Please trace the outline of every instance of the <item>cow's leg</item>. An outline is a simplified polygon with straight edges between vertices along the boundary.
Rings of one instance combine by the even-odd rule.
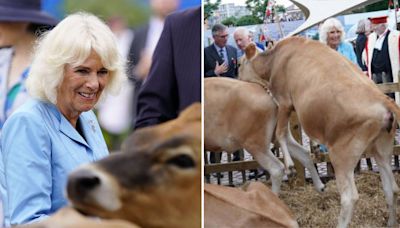
[[[281,147],[283,155],[285,166],[285,170],[286,174],[290,174],[293,172],[294,174],[294,164],[292,159],[289,153],[288,148],[287,141],[287,137],[289,129],[288,130],[289,117],[291,112],[291,108],[282,104],[280,104],[278,110],[277,124],[276,131],[276,136],[279,143]]]
[[[254,157],[263,168],[267,170],[270,174],[272,185],[272,192],[273,192],[278,195],[279,194],[283,176],[284,174],[284,166],[280,160],[270,151],[269,146],[265,148],[260,148],[257,146],[250,146],[246,148]]]
[[[379,167],[380,175],[386,199],[388,206],[389,215],[388,224],[389,227],[393,227],[397,225],[396,216],[396,211],[397,199],[399,188],[396,183],[392,170],[391,165],[391,161],[393,150],[393,135],[389,134],[385,132],[386,133],[381,133],[381,135],[377,140],[375,144],[376,146],[376,151],[374,157]]]
[[[291,155],[296,159],[305,167],[308,169],[311,175],[315,189],[319,192],[323,192],[325,188],[325,186],[322,182],[320,178],[308,151],[302,146],[299,144],[297,142],[293,137],[290,131],[289,130],[287,139],[288,143],[288,147]]]
[[[276,120],[272,118],[266,123],[265,134],[260,134],[253,137],[252,140],[248,139],[244,147],[248,152],[250,152],[260,165],[270,173],[272,185],[272,191],[278,195],[279,193],[284,173],[284,166],[280,160],[271,152],[270,147],[271,141],[274,133]]]
[[[338,142],[333,146],[329,154],[330,159],[334,168],[337,184],[341,199],[341,207],[340,214],[338,220],[338,227],[347,227],[351,220],[354,207],[355,203],[359,197],[357,189],[355,184],[354,177],[354,170],[357,164],[360,159],[362,154],[366,150],[366,146],[371,142],[368,140],[362,140],[356,137],[351,138],[351,142],[348,137],[343,138],[342,142]]]
[[[343,228],[348,226],[351,220],[354,206],[355,203],[359,198],[354,179],[354,169],[357,163],[358,159],[351,159],[352,161],[349,160],[331,159],[333,167],[334,167],[337,184],[338,189],[340,194],[341,204],[341,208],[337,227]],[[330,157],[336,157],[330,155]],[[347,163],[345,164],[339,164],[341,163]]]

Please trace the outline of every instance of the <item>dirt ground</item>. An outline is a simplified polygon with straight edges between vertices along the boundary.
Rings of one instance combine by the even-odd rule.
[[[327,183],[327,187],[325,192],[321,194],[315,191],[312,184],[308,184],[304,187],[299,187],[293,186],[291,188],[287,182],[282,185],[282,190],[280,197],[289,207],[292,211],[301,227],[336,227],[338,217],[340,209],[340,197],[337,189],[335,180],[332,180]],[[387,223],[388,215],[386,202],[384,196],[379,174],[365,171],[356,175],[356,184],[359,194],[359,199],[356,204],[350,227],[384,227]],[[395,174],[398,185],[400,182],[400,174]],[[400,211],[398,208],[397,213],[397,221],[400,222]]]

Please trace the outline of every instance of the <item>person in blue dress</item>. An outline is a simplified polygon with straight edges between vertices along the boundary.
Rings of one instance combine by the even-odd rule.
[[[348,59],[355,64],[358,65],[357,60],[353,46],[348,42],[344,40],[345,36],[345,32],[343,26],[340,21],[335,18],[326,19],[319,29],[319,38],[321,42],[327,45],[331,48],[337,51]]]
[[[10,116],[3,126],[1,141],[0,180],[0,191],[3,198],[5,225],[9,226],[33,222],[45,218],[67,204],[64,194],[68,174],[79,165],[99,160],[109,154],[97,120],[92,110],[101,97],[106,93],[118,93],[122,80],[126,78],[123,60],[118,53],[115,37],[106,24],[95,16],[87,13],[76,13],[67,17],[48,33],[42,37],[35,54],[26,83],[27,90],[32,99],[24,104]]]
[[[32,59],[33,46],[36,41],[39,34],[49,29],[57,24],[57,20],[52,17],[41,10],[41,0],[14,0],[12,1],[0,1],[0,132],[5,121],[10,115],[14,111],[25,102],[29,98],[24,85]]]

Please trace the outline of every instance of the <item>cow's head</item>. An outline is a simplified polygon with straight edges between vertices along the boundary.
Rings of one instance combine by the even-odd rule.
[[[260,65],[261,61],[255,61],[256,58],[259,58],[259,56],[265,54],[263,53],[258,53],[256,46],[254,43],[250,43],[245,49],[245,54],[243,58],[241,60],[241,64],[238,71],[239,71],[239,79],[245,81],[250,82],[254,82],[263,86],[264,87],[268,87],[268,79],[263,75],[265,74],[265,65],[264,65]],[[263,66],[264,68],[259,67]],[[269,51],[269,49],[266,50]]]
[[[127,139],[123,146],[122,152],[114,154],[93,164],[81,167],[69,176],[67,190],[69,199],[75,208],[86,214],[109,218],[118,218],[128,220],[144,227],[200,227],[201,222],[201,104],[194,104],[184,111],[177,119],[156,126],[138,130]]]

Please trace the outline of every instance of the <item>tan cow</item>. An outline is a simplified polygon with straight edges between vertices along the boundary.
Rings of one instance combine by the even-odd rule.
[[[205,184],[204,189],[204,228],[225,227],[233,228],[236,227],[281,227],[294,228],[298,227],[297,221],[288,207],[266,186],[262,183],[258,182],[250,182],[246,189],[235,188],[210,184]]]
[[[380,91],[373,82],[369,79],[353,64],[337,52],[318,42],[297,37],[292,37],[281,41],[273,49],[266,53],[261,53],[249,62],[241,66],[243,74],[259,77],[269,82],[269,87],[273,95],[279,104],[277,129],[276,134],[281,145],[286,143],[288,139],[288,117],[294,109],[304,130],[310,138],[327,145],[331,162],[334,168],[338,187],[341,197],[341,208],[338,220],[338,227],[346,227],[351,220],[354,204],[358,198],[358,194],[354,180],[354,169],[362,154],[369,147],[373,149],[373,155],[379,167],[384,190],[389,209],[389,216],[388,225],[393,227],[397,224],[396,215],[397,196],[399,189],[395,181],[391,167],[391,158],[396,124],[394,118],[400,118],[399,109],[396,104]]]
[[[24,225],[18,226],[16,227],[25,228],[139,228],[139,227],[129,222],[121,220],[115,219],[107,219],[91,218],[83,215],[74,209],[70,207],[64,207],[48,218],[42,221]]]
[[[204,144],[206,150],[217,152],[223,151],[232,152],[243,148],[250,152],[260,165],[267,170],[271,174],[272,186],[272,192],[279,193],[282,179],[284,166],[280,161],[270,150],[270,145],[276,124],[277,107],[271,98],[261,86],[255,83],[250,83],[232,79],[219,77],[217,78],[208,78],[204,80]],[[323,191],[324,187],[312,162],[309,152],[296,142],[290,134],[288,147],[292,156],[301,162],[310,171],[315,187],[317,191]]]
[[[141,129],[128,138],[123,147],[123,152],[113,154],[106,158],[92,164],[82,167],[75,171],[69,176],[67,190],[69,199],[74,207],[86,214],[100,217],[126,220],[143,227],[201,227],[201,104],[196,104],[191,106],[180,115],[177,119],[152,127]]]

